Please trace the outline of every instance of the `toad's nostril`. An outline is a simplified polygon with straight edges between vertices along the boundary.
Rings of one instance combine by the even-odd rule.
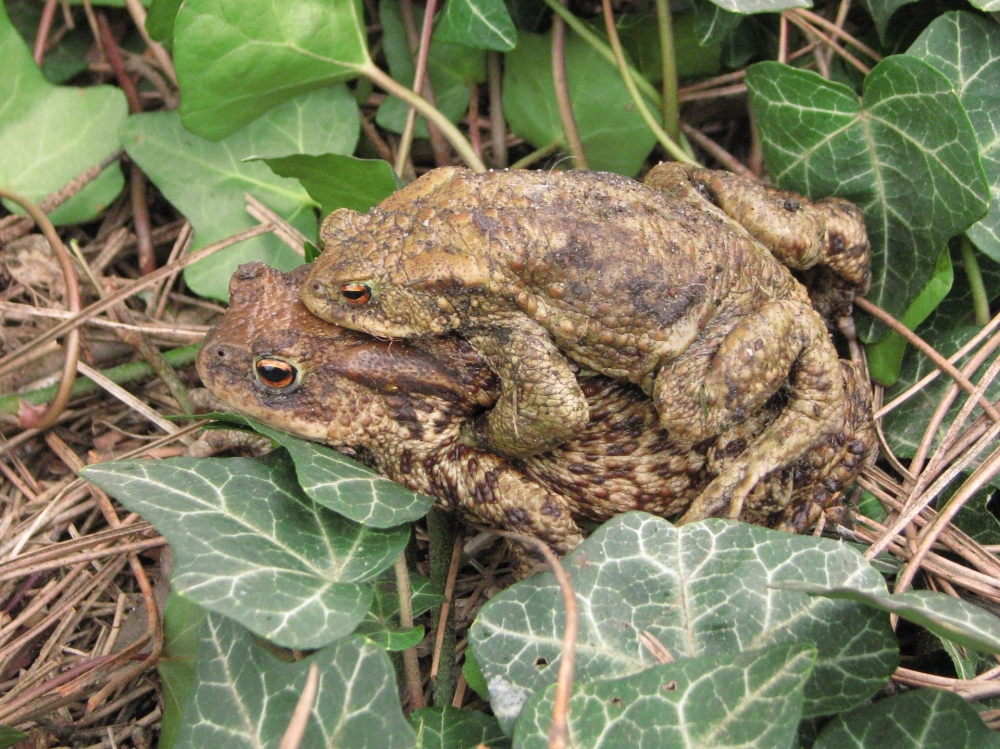
[[[226,354],[225,350],[220,348],[221,349],[217,349],[217,356],[220,358],[225,358]]]

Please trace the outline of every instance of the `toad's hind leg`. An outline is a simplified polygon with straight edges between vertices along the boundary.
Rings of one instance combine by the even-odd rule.
[[[745,498],[760,480],[771,472],[786,467],[842,428],[845,415],[843,383],[839,360],[820,316],[805,302],[787,300],[768,303],[730,330],[714,354],[693,348],[658,374],[654,384],[654,399],[663,424],[675,437],[696,442],[718,433],[758,409],[788,380],[791,395],[781,414],[745,451],[704,489],[679,522],[684,523],[719,515],[738,517]]]
[[[466,338],[501,380],[501,396],[493,408],[472,425],[470,441],[493,450],[507,457],[522,458],[545,452],[577,435],[589,423],[589,406],[570,364],[553,343],[546,330],[529,318],[518,317],[485,329],[476,329],[466,333]]]

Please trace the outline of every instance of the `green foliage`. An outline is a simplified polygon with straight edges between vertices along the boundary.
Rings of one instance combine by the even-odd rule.
[[[379,476],[360,464],[329,448],[295,438],[259,422],[235,414],[211,414],[213,418],[249,427],[255,431],[268,437],[277,445],[287,450],[295,466],[298,482],[307,496],[318,504],[328,508],[362,525],[374,528],[389,528],[424,517],[433,502],[433,498],[406,489],[394,482]]]
[[[200,627],[208,612],[172,590],[167,599],[163,614],[163,650],[157,665],[163,691],[164,712],[160,730],[159,749],[171,749],[182,726],[183,707],[191,691],[195,679],[197,651]]]
[[[79,88],[50,85],[36,65],[29,50],[0,4],[0,58],[3,62],[3,72],[0,76],[0,185],[36,203],[109,155],[119,147],[117,130],[127,115],[126,99],[121,90],[110,86]],[[113,165],[49,216],[56,225],[76,223],[92,219],[108,206],[120,192],[124,183],[120,169]],[[7,209],[24,213],[21,208],[5,202]]]
[[[180,116],[185,128],[202,137],[215,140],[229,136],[274,107],[298,95],[356,77],[361,69],[370,64],[361,10],[361,0],[300,0],[292,5],[279,5],[263,0],[185,0],[174,21],[174,58],[181,95]]]
[[[578,36],[569,36],[566,43],[567,82],[577,125],[590,168],[596,170],[614,171],[631,176],[638,172],[656,140],[636,110],[615,67]],[[562,138],[562,128],[558,113],[551,70],[551,36],[522,33],[517,48],[505,57],[503,110],[512,131],[540,149]]]
[[[321,215],[325,216],[338,208],[345,208],[364,213],[395,191],[397,184],[390,165],[386,161],[358,159],[350,156],[329,153],[316,156],[300,154],[264,160],[274,173],[281,177],[298,179],[314,201],[319,204]]]
[[[410,715],[410,725],[416,730],[419,749],[470,749],[484,745],[490,749],[508,749],[511,741],[503,734],[495,718],[479,712],[467,710],[459,710],[449,706],[441,708],[429,707],[418,710]]]
[[[232,616],[246,627],[284,647],[311,648],[323,646],[352,632],[367,612],[375,595],[370,580],[395,562],[409,538],[408,526],[383,531],[358,525],[311,501],[296,484],[294,468],[286,453],[280,451],[259,459],[177,459],[159,462],[140,461],[98,464],[85,469],[81,474],[148,519],[170,540],[177,562],[171,579],[174,589],[209,610]]]
[[[249,157],[279,157],[291,154],[351,153],[357,142],[360,126],[357,105],[344,86],[336,86],[307,93],[288,101],[228,137],[212,142],[185,130],[176,112],[157,112],[130,116],[121,131],[121,139],[130,157],[136,161],[161,191],[193,225],[195,250],[257,224],[246,211],[245,192],[253,195],[315,242],[317,234],[314,200],[297,181],[278,177],[263,163],[245,160]],[[274,235],[262,235],[235,245],[185,269],[185,281],[197,294],[227,300],[229,278],[240,264],[258,259],[286,271],[304,260]]]
[[[517,33],[503,0],[448,0],[441,15],[435,22],[434,38],[441,42],[506,52],[515,48],[517,44]]]
[[[459,46],[445,43],[434,36],[428,56],[428,75],[434,90],[437,108],[452,122],[458,122],[466,112],[473,83],[482,82],[485,78],[485,53],[473,46]],[[392,77],[407,87],[412,87],[415,69],[407,41],[397,0],[381,0],[379,7],[383,30],[384,51]],[[376,122],[382,127],[397,133],[403,132],[409,106],[395,97],[389,97],[380,106],[376,114]],[[415,134],[421,138],[428,138],[426,121],[418,116]],[[414,12],[418,26],[422,23],[422,11],[415,6]]]
[[[982,722],[974,708],[957,695],[943,691],[926,689],[901,694],[855,710],[832,721],[821,733],[812,749],[879,749],[884,746],[897,749],[1000,749],[1000,738]]]
[[[0,749],[6,749],[15,745],[28,737],[28,735],[11,727],[0,725]]]
[[[988,211],[988,188],[978,154],[979,146],[966,112],[947,79],[928,64],[908,55],[887,57],[866,77],[861,102],[848,87],[822,79],[819,75],[772,62],[759,63],[748,69],[747,83],[772,177],[778,185],[816,196],[836,194],[856,202],[864,211],[873,253],[872,289],[867,298],[893,315],[901,317],[932,276],[937,259],[949,238],[966,230]],[[873,341],[884,336],[884,327],[872,321],[858,327],[863,340]]]
[[[251,635],[227,618],[212,614],[205,620],[200,637],[197,674],[192,694],[185,708],[183,727],[175,745],[175,749],[202,749],[207,746],[224,746],[228,749],[249,749],[278,745],[305,684],[310,665],[315,664],[320,674],[318,690],[301,748],[346,747],[353,749],[416,749],[415,735],[402,713],[393,668],[385,652],[356,637],[347,637],[294,663],[284,663],[254,641]]]
[[[582,605],[576,652],[576,675],[581,682],[625,676],[647,670],[655,661],[638,641],[638,632],[648,632],[677,658],[756,650],[794,642],[812,643],[819,650],[815,667],[805,689],[804,716],[822,715],[854,707],[875,693],[897,666],[897,648],[885,617],[858,604],[814,598],[774,587],[777,583],[815,581],[828,585],[839,579],[852,588],[876,593],[886,590],[882,577],[851,549],[823,539],[797,537],[744,524],[712,520],[676,528],[664,520],[641,513],[629,513],[610,520],[567,557],[564,563]],[[490,689],[494,710],[503,726],[514,721],[528,695],[556,681],[564,614],[553,575],[544,573],[505,590],[484,606],[470,632],[470,643]]]
[[[968,12],[950,12],[939,17],[928,26],[908,51],[934,67],[947,77],[966,110],[979,144],[981,159],[989,182],[990,196],[990,213],[968,230],[968,235],[979,249],[995,261],[1000,262],[1000,138],[996,137],[1000,129],[1000,27],[995,23]]]
[[[644,749],[679,749],[733,746],[761,749],[789,746],[800,721],[803,704],[803,688],[813,668],[817,650],[803,643],[734,654],[728,653],[689,658],[669,664],[654,666],[631,676],[575,686],[569,705],[571,746],[583,748],[634,746]],[[555,689],[554,685],[538,692],[527,703],[514,735],[516,745],[525,749],[547,749]]]

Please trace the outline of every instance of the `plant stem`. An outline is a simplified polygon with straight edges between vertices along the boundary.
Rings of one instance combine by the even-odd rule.
[[[642,97],[631,76],[617,32],[610,0],[602,0],[605,23],[609,39],[621,76],[630,96],[643,119],[666,151],[676,160],[697,165],[697,163],[676,141],[667,134],[653,116]]]
[[[403,659],[405,678],[405,689],[409,709],[413,711],[424,707],[421,676],[415,648],[411,647],[403,651]],[[406,630],[413,628],[412,602],[408,568],[404,553],[399,556],[394,566],[400,610],[399,612],[401,629]]]
[[[456,684],[454,665],[456,639],[450,616],[451,607],[444,602],[433,608],[432,620],[436,622],[435,631],[435,640],[441,642],[441,648],[437,660],[437,673],[432,667],[433,705],[441,707],[450,705],[454,695]],[[436,507],[432,507],[427,514],[427,526],[430,556],[430,579],[433,589],[444,591],[447,597],[447,585],[456,539],[455,521],[452,515]]]
[[[990,313],[989,302],[980,268],[971,242],[964,233],[959,240],[962,254],[963,262],[972,293],[976,325],[982,327],[990,322]]]
[[[538,161],[556,152],[565,143],[560,136],[547,145],[535,150],[531,153],[514,163],[509,168],[513,170],[526,168]]]
[[[656,0],[662,63],[662,85],[663,97],[661,109],[665,130],[673,140],[678,141],[680,136],[678,92],[678,82],[676,68],[676,57],[669,0]]]
[[[55,395],[57,387],[53,386],[19,394],[14,394],[0,397],[0,413],[18,415],[22,402],[35,405],[49,402]],[[151,377],[154,373],[152,368],[145,360],[120,365],[101,372],[109,379],[119,385]],[[163,357],[172,367],[183,367],[193,362],[202,344],[195,344],[164,352]],[[90,379],[81,377],[76,379],[69,398],[74,399],[100,392],[101,388]]]
[[[400,99],[414,108],[430,122],[437,126],[469,167],[475,172],[486,172],[487,168],[474,150],[469,142],[453,123],[425,99],[397,81],[372,63],[357,68],[358,73],[366,77],[392,95]]]
[[[578,18],[560,4],[559,0],[543,0],[571,28],[607,60],[612,64],[616,64],[616,58],[611,48],[606,44]],[[658,108],[662,105],[661,95],[649,81],[631,66],[626,66],[631,78],[647,98],[653,101]]]
[[[552,36],[552,51],[551,62],[555,96],[565,140],[569,148],[573,163],[575,169],[586,170],[588,166],[578,129],[575,120],[568,88],[565,63],[565,48],[566,24],[560,16],[556,16],[553,21]]]

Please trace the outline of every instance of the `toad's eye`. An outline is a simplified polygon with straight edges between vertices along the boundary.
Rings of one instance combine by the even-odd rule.
[[[340,292],[344,299],[349,303],[356,306],[361,306],[368,303],[372,297],[372,291],[370,286],[360,283],[347,283],[340,286]]]
[[[271,387],[284,389],[288,387],[294,383],[297,371],[295,367],[286,362],[276,359],[264,358],[257,361],[255,367],[257,375],[263,383]]]

